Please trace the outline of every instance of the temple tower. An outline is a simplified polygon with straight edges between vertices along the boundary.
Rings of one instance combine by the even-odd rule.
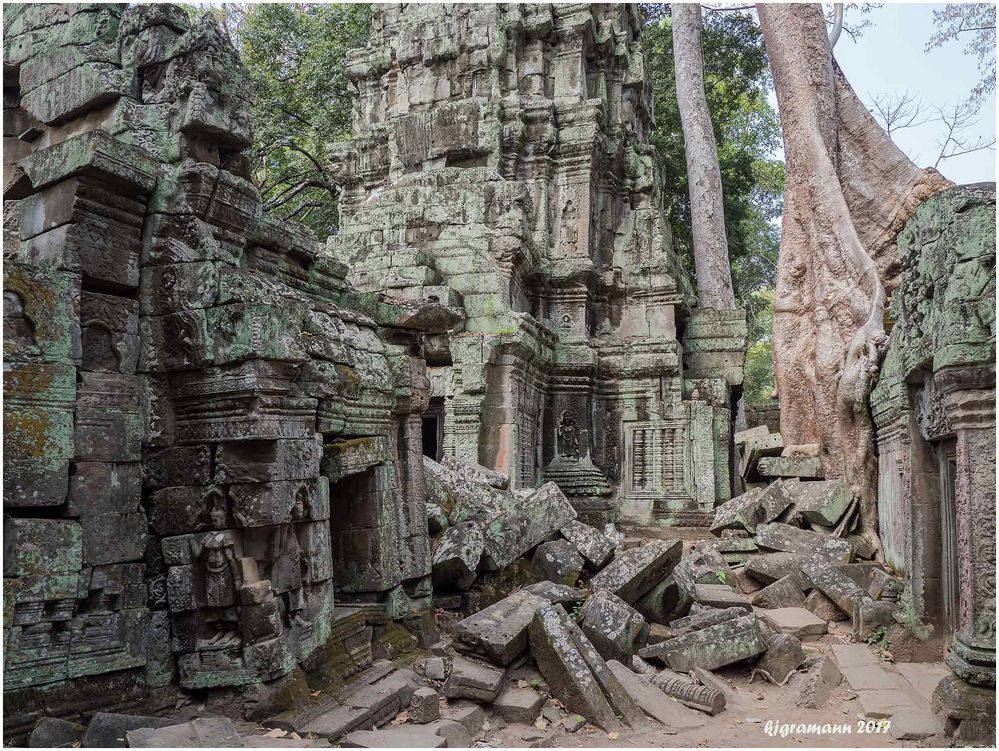
[[[343,189],[341,230],[329,246],[352,270],[351,281],[360,289],[415,299],[434,298],[464,310],[465,320],[427,354],[433,392],[424,427],[425,449],[506,472],[519,489],[554,479],[586,518],[597,522],[619,515],[681,523],[701,523],[717,501],[730,498],[729,443],[733,392],[740,389],[745,323],[743,315],[692,315],[693,298],[664,214],[649,134],[652,127],[651,89],[642,52],[640,11],[634,5],[414,5],[378,5],[368,46],[349,55],[348,74],[359,90],[354,140],[339,153]],[[682,333],[686,325],[699,343],[685,372]]]

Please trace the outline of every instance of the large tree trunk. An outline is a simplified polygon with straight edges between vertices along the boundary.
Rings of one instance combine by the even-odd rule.
[[[920,202],[951,184],[933,169],[920,170],[898,150],[865,109],[833,60],[820,4],[758,4],[758,10],[777,95],[783,131],[786,168],[783,226],[774,311],[774,363],[785,444],[820,443],[826,477],[844,477],[861,500],[861,523],[864,533],[876,544],[877,516],[877,472],[867,400],[885,338],[883,319],[886,296],[894,288],[900,265],[894,238]]]
[[[724,219],[722,186],[716,144],[704,89],[703,62],[701,44],[701,9],[699,4],[671,3],[671,9],[676,91],[684,136],[692,223],[693,249],[698,290],[698,305],[702,307],[733,310],[735,305]]]

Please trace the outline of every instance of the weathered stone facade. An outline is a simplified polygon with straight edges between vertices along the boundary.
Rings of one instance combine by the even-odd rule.
[[[435,302],[395,300],[349,288],[345,268],[304,232],[264,215],[242,151],[251,143],[247,81],[229,40],[209,17],[193,24],[178,6],[162,5],[14,5],[5,7],[4,164],[4,614],[6,726],[14,733],[42,712],[71,714],[128,703],[163,687],[242,689],[246,703],[261,700],[260,690],[322,660],[333,673],[350,674],[371,662],[370,623],[429,612],[431,588],[420,426],[429,391],[422,341],[455,325],[459,314]],[[334,609],[334,592],[357,607]]]
[[[947,662],[958,678],[938,692],[945,710],[959,719],[961,695],[978,696],[973,686],[995,689],[995,581],[996,565],[995,444],[995,185],[983,184],[947,189],[924,203],[897,238],[903,264],[900,287],[893,297],[891,312],[895,322],[879,381],[870,398],[879,455],[879,525],[886,561],[907,579],[907,617],[924,620],[949,643]],[[994,734],[994,693],[991,700]]]
[[[360,91],[354,141],[342,151],[342,229],[329,246],[349,267],[358,289],[386,291],[415,301],[432,297],[464,310],[465,320],[427,352],[433,409],[427,434],[443,436],[434,459],[444,454],[503,472],[520,489],[555,480],[586,519],[603,520],[617,515],[704,524],[716,502],[731,497],[730,445],[732,400],[741,388],[745,325],[743,311],[690,310],[692,298],[663,212],[649,133],[652,119],[650,88],[641,45],[639,8],[627,5],[410,5],[377,6],[370,42],[348,59],[348,74]]]

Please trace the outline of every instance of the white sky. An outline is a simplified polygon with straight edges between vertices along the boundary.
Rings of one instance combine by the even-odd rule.
[[[857,93],[866,104],[880,93],[899,94],[907,92],[917,96],[932,112],[932,105],[952,106],[966,99],[980,77],[977,58],[964,53],[964,42],[950,42],[929,52],[923,50],[934,30],[932,11],[944,7],[940,5],[908,3],[890,3],[880,8],[874,8],[866,15],[872,23],[855,42],[844,33],[835,47],[835,57]],[[945,136],[941,122],[929,122],[919,127],[900,131],[892,137],[918,166],[932,166],[941,150],[936,142]],[[994,150],[986,150],[942,161],[938,167],[944,175],[958,184],[996,180],[996,154]],[[974,143],[980,137],[987,142],[995,137],[996,127],[995,93],[980,111],[978,124],[967,131],[969,142]],[[847,8],[846,25],[857,15],[859,10]]]

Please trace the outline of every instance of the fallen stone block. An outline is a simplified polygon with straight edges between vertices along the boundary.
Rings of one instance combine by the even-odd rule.
[[[864,641],[872,635],[879,629],[889,627],[893,622],[893,617],[897,607],[895,603],[886,601],[877,601],[872,599],[860,602],[853,615],[854,634],[855,638]]]
[[[521,590],[462,620],[454,626],[455,646],[459,650],[480,654],[496,665],[506,666],[528,647],[528,628],[536,612],[541,608],[549,604],[549,600],[525,590]]]
[[[673,637],[677,637],[723,623],[743,616],[747,613],[743,607],[733,607],[718,609],[714,608],[674,620],[670,624]]]
[[[491,702],[501,690],[505,670],[458,655],[454,658],[449,675],[443,687],[444,696],[448,698],[463,698],[480,701]]]
[[[784,445],[783,438],[778,432],[762,437],[756,438],[746,443],[741,450],[739,460],[739,472],[741,477],[750,480],[753,476],[753,470],[758,467],[760,461],[765,457],[773,457],[781,455]]]
[[[649,623],[668,623],[671,617],[676,613],[677,617],[688,610],[692,601],[692,587],[688,594],[681,591],[672,573],[657,584],[634,604],[637,611],[643,615]]]
[[[617,716],[572,638],[571,621],[561,605],[549,605],[537,611],[529,629],[530,651],[540,672],[547,682],[554,697],[561,701],[568,711],[578,713],[608,732],[621,728]]]
[[[569,541],[562,539],[542,543],[536,548],[532,561],[531,567],[535,575],[540,579],[573,587],[576,583],[583,568],[583,558]]]
[[[629,662],[637,646],[643,646],[648,636],[649,628],[643,616],[620,598],[606,590],[598,590],[587,599],[581,611],[580,628],[600,654],[606,660],[615,659],[623,663]]]
[[[802,482],[793,485],[791,492],[796,509],[811,523],[828,527],[838,523],[854,500],[854,493],[842,479],[835,480]]]
[[[440,696],[433,688],[423,687],[415,691],[410,703],[409,714],[413,722],[417,724],[427,724],[440,718]]]
[[[467,521],[449,527],[432,543],[432,579],[434,587],[455,588],[462,590],[468,589],[476,580],[476,571],[484,549],[484,538],[479,522]]]
[[[644,713],[675,731],[682,731],[702,727],[706,722],[698,713],[687,708],[664,694],[662,690],[653,685],[647,675],[640,675],[630,670],[624,665],[616,661],[608,661],[607,666]]]
[[[764,651],[766,646],[761,634],[755,615],[746,615],[657,644],[648,646],[639,651],[640,657],[661,659],[673,671],[688,672],[696,666],[711,670],[742,660],[752,658]]]
[[[544,697],[533,690],[528,688],[519,688],[515,685],[507,685],[500,692],[492,703],[491,709],[505,720],[511,722],[531,725],[538,716],[544,703]]]
[[[743,565],[738,567],[732,568],[731,572],[727,578],[732,587],[743,594],[749,595],[754,594],[763,588],[763,584],[751,576]]]
[[[81,745],[86,748],[122,748],[127,747],[127,731],[145,728],[162,728],[179,723],[176,719],[157,717],[98,712],[94,714],[89,723]]]
[[[842,610],[831,600],[818,589],[813,589],[805,599],[804,607],[823,620],[836,622],[848,620],[850,616]]]
[[[694,600],[699,603],[714,608],[740,608],[748,613],[752,612],[752,606],[748,598],[734,590],[726,584],[694,584]]]
[[[573,544],[580,555],[596,569],[603,567],[609,560],[613,554],[614,548],[610,541],[596,529],[578,520],[573,520],[559,530],[560,534],[568,541]]]
[[[798,674],[792,677],[791,692],[795,706],[812,709],[818,709],[825,705],[834,690],[841,682],[842,676],[834,660],[827,657],[818,656],[805,660],[804,667],[806,672]]]
[[[129,748],[194,748],[243,747],[243,741],[232,721],[223,717],[197,718],[188,722],[160,728],[143,728],[127,731],[126,735]]]
[[[759,550],[754,539],[747,538],[724,538],[712,544],[712,547],[719,552],[724,560],[730,565],[739,565],[743,564],[754,555],[758,554]]]
[[[561,584],[557,584],[549,581],[542,581],[524,587],[522,591],[536,595],[545,599],[552,603],[564,604],[581,601],[587,597],[587,593],[585,590]]]
[[[764,608],[798,608],[803,606],[805,602],[804,585],[804,578],[799,572],[784,577],[768,585],[755,594],[752,600],[754,606]]]
[[[441,711],[442,718],[459,723],[471,736],[475,736],[481,729],[486,720],[485,710],[477,703],[465,700],[448,701],[446,705]]]
[[[794,553],[783,552],[762,553],[748,560],[744,568],[748,575],[765,584],[770,584],[787,576],[800,573],[802,564],[807,556]]]
[[[623,719],[626,724],[633,728],[638,726],[644,719],[644,715],[636,703],[609,669],[603,659],[576,624],[570,618],[567,627],[570,637],[604,694],[608,702],[618,717]]]
[[[726,703],[726,698],[724,693],[710,686],[697,684],[670,670],[664,670],[649,678],[650,682],[668,696],[673,698],[684,705],[711,715],[717,714],[724,710]]]
[[[593,590],[602,589],[608,590],[632,605],[669,575],[680,560],[682,549],[682,540],[654,540],[642,546],[619,553],[608,566],[591,578],[590,585]]]
[[[472,735],[468,732],[462,724],[456,721],[445,719],[441,719],[433,722],[426,726],[431,729],[439,736],[445,739],[447,747],[452,748],[467,748],[471,746],[473,741]]]
[[[794,457],[772,456],[760,458],[756,466],[757,473],[763,477],[786,478],[817,479],[824,478],[821,461],[818,457]]]
[[[756,663],[754,670],[758,671],[768,680],[776,685],[784,685],[790,677],[805,660],[805,656],[799,638],[787,633],[776,633],[766,639],[767,649]]]
[[[816,589],[820,591],[844,612],[854,618],[860,604],[872,599],[865,589],[860,587],[837,568],[821,558],[811,558],[802,563],[801,572],[808,578]]]
[[[760,616],[771,628],[780,633],[790,634],[799,638],[827,633],[828,626],[827,622],[819,618],[805,608],[799,607],[787,607],[761,611]]]
[[[842,539],[775,522],[760,525],[757,529],[756,539],[759,546],[770,550],[793,553],[805,556],[819,556],[833,563],[848,563],[852,555],[852,549],[849,543]]]
[[[751,533],[755,533],[757,526],[774,520],[792,504],[792,497],[788,484],[778,480],[764,489],[753,489],[717,507],[710,531],[716,534],[728,529],[742,528]]]
[[[487,570],[494,571],[502,569],[545,540],[576,518],[576,512],[555,482],[547,482],[529,495],[513,496],[509,507],[486,522],[483,531],[485,541],[482,563]]]
[[[716,690],[725,697],[726,704],[737,696],[737,690],[710,671],[700,668],[695,668],[691,673],[694,679],[701,685]]]
[[[437,734],[434,728],[427,726],[410,726],[387,727],[375,730],[364,730],[354,731],[348,734],[342,739],[341,746],[347,748],[438,748],[448,746],[445,738]]]
[[[769,428],[765,425],[760,425],[745,430],[734,432],[733,441],[736,446],[741,446],[753,440],[765,439],[769,434]]]
[[[28,740],[28,747],[39,748],[58,748],[79,747],[86,731],[85,726],[58,718],[50,717],[43,717],[36,721]]]

